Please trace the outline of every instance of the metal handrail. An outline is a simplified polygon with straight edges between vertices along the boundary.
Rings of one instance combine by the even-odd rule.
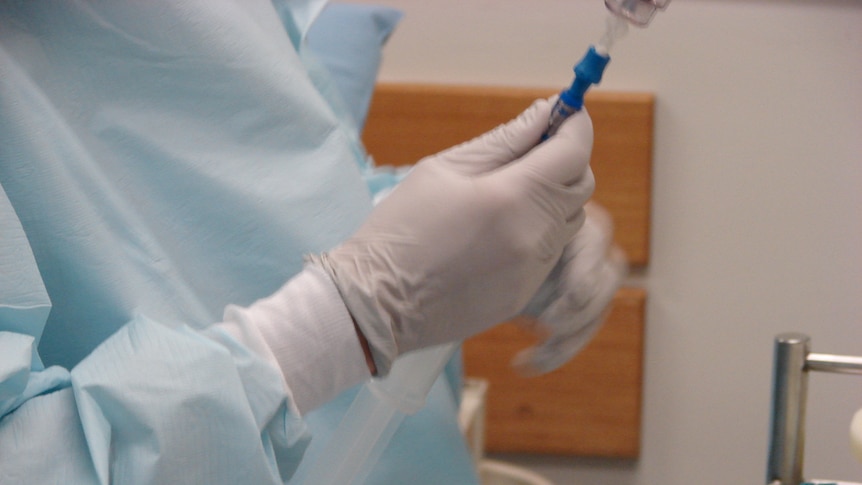
[[[803,461],[806,403],[809,371],[827,372],[862,375],[862,357],[814,353],[810,353],[810,337],[800,333],[783,333],[775,337],[774,354],[771,420],[771,428],[766,483],[770,485],[800,485],[803,481]]]

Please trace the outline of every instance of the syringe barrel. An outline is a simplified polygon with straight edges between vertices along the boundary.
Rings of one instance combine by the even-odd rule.
[[[567,104],[563,99],[562,95],[558,98],[553,108],[549,118],[548,127],[542,138],[543,141],[555,134],[566,118],[570,116],[581,109],[582,103],[576,107]]]

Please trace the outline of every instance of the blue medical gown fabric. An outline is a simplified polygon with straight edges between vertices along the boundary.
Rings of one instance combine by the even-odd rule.
[[[329,3],[310,29],[306,38],[308,46],[325,66],[343,99],[347,101],[345,108],[360,130],[364,126],[382,58],[382,47],[403,15],[399,10],[382,6],[361,4]]]
[[[0,366],[0,483],[283,483],[293,475],[310,443],[322,443],[349,403],[352,390],[303,419],[294,412],[277,371],[224,334],[209,328],[228,303],[246,305],[275,291],[301,268],[303,254],[329,249],[354,231],[372,207],[366,179],[374,178],[349,123],[343,123],[332,87],[301,46],[303,34],[323,5],[317,1],[267,2],[166,0],[128,3],[14,2],[0,4]],[[451,388],[437,384],[428,410],[407,421],[370,481],[390,484],[392,477],[410,477],[413,483],[469,483],[477,481],[455,424]]]

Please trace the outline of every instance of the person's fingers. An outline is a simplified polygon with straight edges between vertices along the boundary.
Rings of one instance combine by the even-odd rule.
[[[586,345],[604,320],[614,296],[628,270],[624,252],[612,242],[613,226],[610,215],[601,207],[595,204],[587,204],[585,211],[588,216],[582,228],[566,247],[552,275],[553,281],[546,281],[537,297],[541,301],[532,304],[529,314],[537,318],[536,326],[550,335],[535,347],[525,350],[513,361],[513,365],[524,374],[539,374],[552,371],[565,363]]]
[[[546,127],[552,105],[551,100],[539,99],[516,118],[480,136],[442,152],[433,157],[440,162],[447,164],[460,173],[472,175],[490,172],[499,167],[520,158],[538,144],[542,134]]]
[[[591,119],[585,109],[567,118],[556,134],[552,136],[525,155],[515,164],[511,165],[511,170],[525,170],[530,171],[553,183],[565,186],[570,186],[578,183],[585,174],[589,165],[593,141],[593,131]]]

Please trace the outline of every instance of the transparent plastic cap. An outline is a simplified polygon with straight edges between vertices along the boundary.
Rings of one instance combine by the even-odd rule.
[[[606,7],[615,14],[626,19],[633,24],[642,27],[648,26],[656,11],[666,8],[671,0],[605,0]]]

